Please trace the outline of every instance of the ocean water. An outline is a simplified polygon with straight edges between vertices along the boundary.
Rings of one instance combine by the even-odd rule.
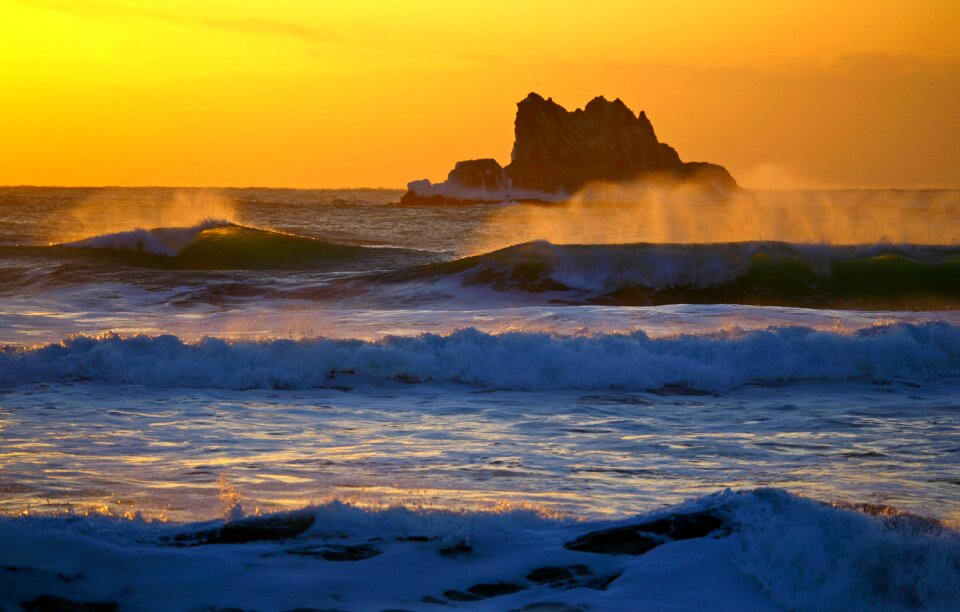
[[[120,189],[1,188],[0,213],[0,610],[67,600],[116,604],[122,609],[477,609],[488,610],[759,609],[960,609],[960,234],[960,191],[758,192],[726,202],[698,201],[683,193],[609,190],[553,205],[397,206],[398,190]],[[619,544],[584,551],[583,537],[612,530]]]

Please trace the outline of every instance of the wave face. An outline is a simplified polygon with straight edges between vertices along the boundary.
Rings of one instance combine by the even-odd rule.
[[[333,243],[307,237],[248,227],[218,220],[208,220],[191,227],[175,228],[139,229],[97,236],[60,245],[67,248],[98,252],[123,264],[186,270],[275,269],[302,269],[313,270],[346,265],[352,269],[366,270],[419,264],[432,259],[436,256],[417,250],[385,247],[371,247]]]
[[[878,610],[882,609],[949,610],[960,600],[960,577],[956,571],[960,560],[960,534],[918,517],[898,513],[892,508],[861,505],[862,513],[826,505],[773,489],[758,489],[728,502],[740,527],[734,546],[735,554],[741,569],[755,578],[781,607],[791,610]]]
[[[334,379],[343,374],[416,382],[455,382],[494,388],[524,390],[573,389],[656,389],[673,386],[716,391],[748,384],[804,380],[897,379],[927,380],[960,375],[960,328],[945,323],[897,324],[864,328],[848,335],[802,327],[773,327],[761,330],[651,338],[644,333],[565,336],[529,332],[485,333],[468,327],[447,335],[424,334],[417,337],[386,337],[378,341],[314,339],[310,340],[227,341],[210,337],[191,344],[175,336],[77,337],[35,349],[6,349],[0,353],[0,384],[11,386],[28,383],[88,380],[167,387],[260,388],[297,389],[335,386]]]
[[[653,305],[679,303],[729,303],[834,307],[899,308],[935,307],[952,308],[960,306],[960,247],[882,244],[855,246],[810,245],[767,242],[700,244],[561,245],[535,241],[484,254],[393,275],[394,279],[454,277],[467,285],[485,285],[501,291],[568,292],[573,301],[627,305]]]

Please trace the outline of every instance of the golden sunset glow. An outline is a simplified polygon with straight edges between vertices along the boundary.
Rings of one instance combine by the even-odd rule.
[[[344,187],[349,186],[401,187],[415,178],[442,179],[455,160],[480,157],[509,161],[515,103],[534,90],[572,109],[599,95],[622,98],[632,109],[646,109],[660,137],[690,160],[710,160],[725,165],[747,187],[960,186],[960,6],[955,1],[737,2],[479,2],[373,2],[218,0],[8,0],[0,5],[0,184]]]

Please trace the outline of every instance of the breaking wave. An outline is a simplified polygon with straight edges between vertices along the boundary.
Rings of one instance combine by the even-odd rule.
[[[342,385],[344,375],[417,382],[452,382],[496,388],[522,390],[573,389],[656,389],[674,386],[717,391],[747,384],[809,380],[921,380],[960,376],[960,327],[938,322],[920,324],[901,323],[869,327],[847,334],[794,326],[747,331],[732,330],[709,334],[651,338],[641,331],[631,333],[566,336],[520,331],[492,334],[467,327],[447,335],[424,334],[416,337],[387,336],[377,341],[319,339],[297,340],[229,341],[210,337],[191,343],[174,336],[81,336],[37,348],[0,350],[0,384],[8,386],[40,382],[101,381],[167,387],[260,388],[299,389]]]
[[[219,220],[208,220],[190,227],[139,229],[102,235],[62,244],[57,247],[102,253],[121,263],[151,267],[178,269],[313,269],[345,266],[355,270],[386,269],[420,264],[436,259],[436,254],[409,249],[364,246],[334,243],[313,238],[248,227]]]
[[[840,245],[797,244],[769,241],[703,244],[557,245],[542,241],[523,243],[488,253],[444,261],[449,254],[402,248],[345,244],[211,220],[190,227],[129,230],[49,247],[0,246],[0,256],[29,260],[11,283],[21,286],[35,278],[36,259],[53,258],[60,264],[82,265],[109,271],[119,266],[179,270],[276,270],[363,273],[363,289],[375,293],[378,288],[427,284],[484,287],[519,297],[537,294],[555,303],[642,306],[673,304],[736,304],[877,310],[939,310],[960,308],[960,246],[900,244]]]
[[[760,305],[915,309],[960,307],[960,246],[943,246],[882,244],[847,246],[758,242],[699,244],[557,245],[541,241],[521,244],[488,253],[392,274],[391,280],[426,279],[452,277],[467,285],[486,285],[495,289],[535,292],[567,292],[564,298],[579,302],[630,305],[652,305],[682,303],[736,303]]]
[[[734,519],[740,526],[734,546],[741,570],[753,576],[780,606],[792,610],[950,610],[960,599],[960,534],[933,521],[902,513],[893,508],[866,504],[836,504],[832,507],[776,489],[757,489],[731,503]]]
[[[199,235],[208,230],[231,227],[233,223],[223,220],[209,219],[189,227],[156,228],[152,229],[137,228],[130,230],[99,235],[63,244],[62,246],[89,249],[109,249],[175,257],[197,239]]]

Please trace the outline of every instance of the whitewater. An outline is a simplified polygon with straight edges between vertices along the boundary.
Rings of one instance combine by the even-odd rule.
[[[398,206],[400,192],[388,190],[227,190],[0,188],[0,609],[45,609],[84,604],[104,609],[557,610],[955,610],[960,599],[960,344],[960,193],[948,191],[759,192],[735,203],[679,203],[619,193],[602,203]],[[801,219],[813,220],[773,225],[763,215]]]

